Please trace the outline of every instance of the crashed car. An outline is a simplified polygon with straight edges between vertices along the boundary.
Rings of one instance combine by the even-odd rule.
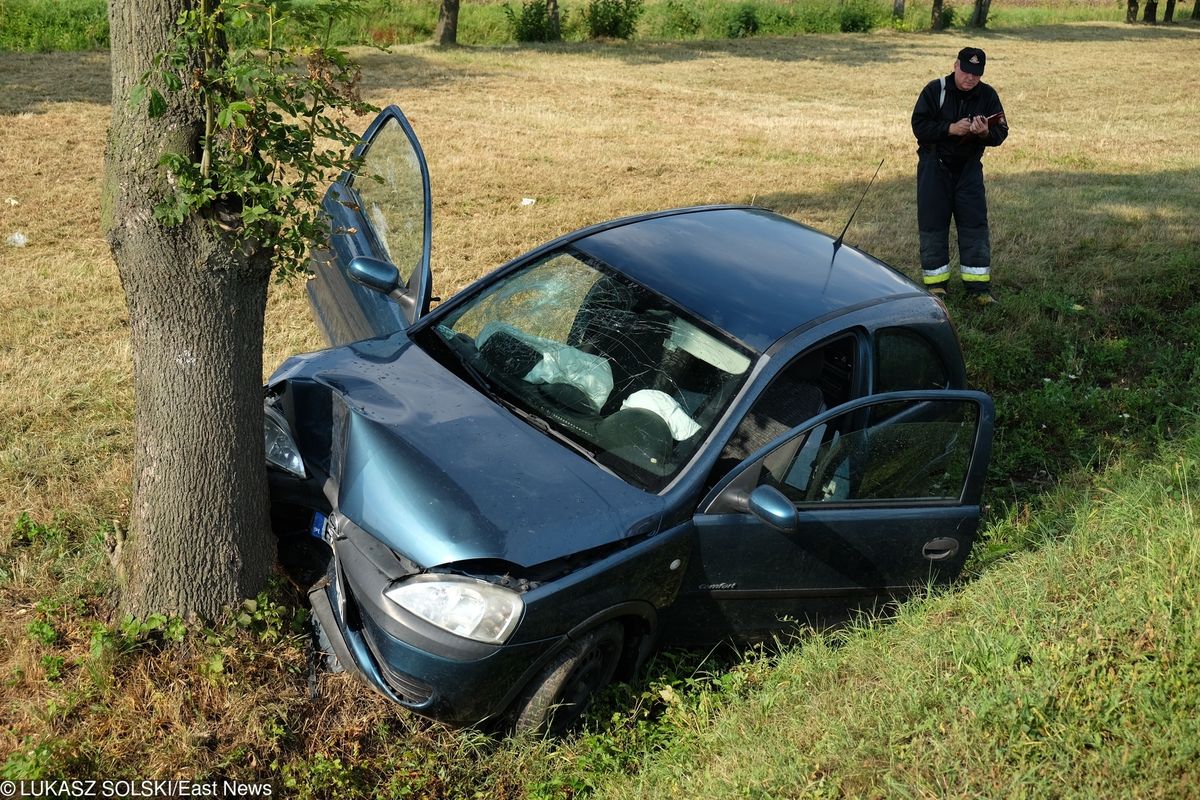
[[[308,595],[323,641],[343,667],[401,706],[454,723],[502,722],[518,730],[558,733],[575,724],[593,694],[615,678],[629,677],[655,647],[769,638],[804,625],[825,626],[959,574],[976,532],[995,416],[989,396],[967,389],[960,346],[944,305],[888,265],[787,218],[754,206],[684,208],[609,221],[563,236],[509,262],[431,310],[429,177],[417,136],[399,109],[390,107],[370,126],[360,147],[362,168],[331,185],[323,205],[333,227],[328,247],[315,253],[308,290],[315,317],[332,348],[286,360],[265,387],[265,441],[281,553],[315,550],[322,556]]]

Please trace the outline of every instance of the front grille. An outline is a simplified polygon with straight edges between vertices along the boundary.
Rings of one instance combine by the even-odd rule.
[[[433,691],[432,687],[412,677],[394,670],[385,663],[381,663],[380,667],[389,685],[404,701],[416,704],[422,704],[431,698]]]

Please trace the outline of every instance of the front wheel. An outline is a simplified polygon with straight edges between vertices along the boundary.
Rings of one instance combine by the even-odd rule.
[[[611,622],[590,631],[565,649],[534,679],[515,703],[512,714],[514,733],[559,737],[570,731],[579,723],[593,695],[610,682],[617,666],[623,646],[623,628],[618,622]]]

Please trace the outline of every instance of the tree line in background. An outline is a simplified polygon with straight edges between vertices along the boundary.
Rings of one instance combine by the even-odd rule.
[[[1142,17],[1143,22],[1154,24],[1158,22],[1157,14],[1158,10],[1158,0],[1147,0]],[[1138,20],[1139,0],[1127,0],[1126,9],[1126,22],[1135,24]],[[1167,23],[1173,23],[1177,0],[1166,0],[1162,22]],[[1193,4],[1191,19],[1200,21],[1200,0]]]
[[[1188,0],[1094,0],[1088,5],[1063,4],[1065,0],[1043,0],[1047,4],[991,7],[991,0],[886,0],[564,0],[514,0],[482,0],[461,8],[461,0],[364,0],[359,14],[335,20],[327,38],[337,46],[406,44],[427,41],[444,44],[497,45],[513,41],[535,42],[637,37],[650,40],[710,40],[764,35],[792,36],[810,33],[865,32],[882,26],[911,31],[1023,26],[1089,19],[1139,21],[1158,22],[1164,4],[1162,23],[1188,14]],[[36,52],[106,49],[111,45],[105,0],[0,0],[0,50]],[[229,32],[230,46],[236,50],[254,45],[261,22]],[[213,0],[231,12],[265,6],[268,0]],[[294,0],[296,7],[319,7],[322,0]],[[1191,17],[1200,19],[1193,7]]]
[[[516,41],[533,42],[557,41],[563,38],[565,13],[560,10],[558,0],[520,0],[520,5],[506,4],[504,10],[512,36]],[[590,0],[579,14],[587,38],[631,38],[644,9],[643,0]],[[764,28],[761,11],[750,2],[729,4],[721,32],[731,38],[752,35]],[[684,0],[667,0],[665,27],[682,36],[696,35],[702,28],[698,12]],[[435,43],[442,46],[456,45],[461,0],[440,0],[437,23],[433,37]],[[870,30],[877,22],[866,8],[852,3],[839,3],[834,10],[839,18],[834,28],[846,32]],[[954,24],[960,9],[941,0],[933,0],[930,13],[929,29],[935,31],[945,30]],[[973,0],[965,19],[959,18],[966,28],[982,29],[987,27],[992,0]],[[1157,23],[1158,0],[1147,0],[1143,17],[1144,22]],[[906,10],[906,0],[893,0],[891,16],[893,21],[903,21]],[[1139,0],[1128,0],[1127,22],[1138,22]],[[1173,22],[1177,0],[1166,0],[1163,22]],[[1193,6],[1192,19],[1200,19],[1200,1]],[[808,26],[801,24],[798,29],[807,30]]]

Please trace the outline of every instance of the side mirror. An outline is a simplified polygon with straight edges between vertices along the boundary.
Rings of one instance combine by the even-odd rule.
[[[349,277],[358,283],[383,294],[388,295],[395,291],[399,285],[399,272],[396,266],[389,262],[365,256],[359,256],[351,260],[347,270]]]
[[[795,531],[799,525],[799,516],[794,504],[781,492],[773,487],[763,485],[755,488],[747,498],[747,508],[748,512],[774,528],[787,532]]]

